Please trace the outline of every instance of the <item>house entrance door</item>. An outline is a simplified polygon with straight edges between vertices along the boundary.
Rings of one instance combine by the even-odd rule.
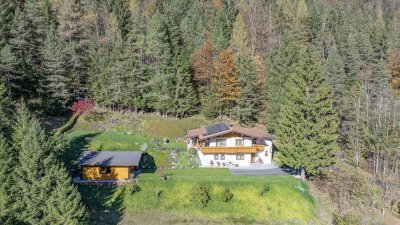
[[[255,163],[256,158],[255,153],[251,153],[251,163]]]

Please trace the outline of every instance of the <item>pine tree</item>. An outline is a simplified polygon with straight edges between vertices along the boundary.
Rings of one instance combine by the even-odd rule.
[[[330,80],[336,105],[340,105],[340,103],[344,96],[344,81],[346,76],[344,68],[344,64],[341,57],[338,53],[336,46],[337,45],[332,45],[334,46],[331,46],[329,54],[325,64],[326,73],[329,80]]]
[[[267,77],[266,99],[265,104],[266,109],[265,122],[268,131],[273,133],[279,129],[277,124],[280,108],[283,102],[285,90],[285,83],[289,76],[293,72],[298,60],[298,50],[293,43],[288,37],[284,37],[283,43],[278,50],[277,54],[273,57]]]
[[[163,116],[167,116],[167,110],[172,103],[172,97],[171,88],[173,84],[172,82],[171,61],[172,53],[169,44],[167,30],[164,19],[164,16],[157,10],[150,20],[147,27],[147,56],[149,60],[148,69],[149,67],[150,78],[149,85],[151,89],[149,96],[151,98],[153,108],[160,112]]]
[[[17,58],[12,51],[11,46],[6,44],[0,51],[0,73],[4,80],[5,84],[7,87],[7,93],[8,97],[16,97],[20,95],[23,91],[24,87],[24,83],[25,75],[20,72],[23,72],[18,69],[18,67],[19,63]]]
[[[14,158],[11,149],[8,144],[1,131],[0,132],[0,161],[2,162],[0,165],[0,224],[12,224],[13,216],[12,205],[14,201],[11,190],[12,185],[13,187],[12,175],[15,164]]]
[[[15,7],[13,2],[8,0],[0,0],[0,47],[2,47],[6,44],[8,43],[10,36],[10,25],[12,22]]]
[[[285,98],[279,114],[279,128],[277,131],[278,141],[277,146],[282,154],[282,159],[283,163],[296,169],[304,165],[308,173],[312,175],[323,175],[327,173],[327,168],[335,162],[335,154],[338,149],[337,140],[337,115],[333,107],[333,100],[331,94],[331,89],[328,81],[320,63],[310,48],[301,51],[299,58],[299,62],[294,71],[285,84]]]
[[[40,92],[42,104],[46,108],[48,112],[55,112],[59,113],[62,111],[67,109],[67,105],[70,100],[71,95],[68,86],[71,82],[67,76],[65,61],[65,57],[63,53],[62,47],[56,39],[54,28],[51,28],[48,32],[43,51],[43,74],[40,81]]]
[[[177,67],[177,80],[173,108],[173,113],[178,117],[182,118],[193,114],[197,111],[196,108],[198,104],[197,94],[196,93],[192,81],[190,71],[189,60],[188,53],[182,55],[179,61],[179,67]]]
[[[231,47],[233,51],[237,53],[237,55],[241,56],[243,55],[250,54],[249,50],[248,41],[248,37],[246,29],[245,31],[245,26],[242,15],[239,13],[237,16],[235,21],[233,25],[233,29],[231,41]]]
[[[10,113],[11,101],[9,97],[8,98],[8,93],[7,89],[5,85],[4,78],[3,80],[0,76],[0,134],[3,130],[4,132],[6,128],[9,128],[10,122]]]
[[[27,223],[34,224],[38,224],[44,218],[45,212],[43,207],[51,191],[52,182],[51,184],[50,174],[46,173],[51,166],[55,159],[54,155],[51,151],[49,142],[46,138],[44,133],[40,126],[38,121],[34,119],[30,119],[25,130],[18,131],[18,133],[23,133],[24,135],[22,139],[13,139],[14,144],[16,145],[19,151],[18,162],[14,173],[15,179],[15,191],[17,191],[21,194],[16,195],[15,204],[17,218]],[[20,115],[23,117],[30,117],[27,115]]]
[[[232,108],[236,105],[237,100],[241,93],[239,83],[239,71],[235,62],[233,54],[231,51],[226,49],[226,50],[221,51],[219,56],[219,60],[215,62],[214,67],[215,77],[213,80],[214,84],[216,85],[217,91],[216,95],[218,96],[220,107],[220,115],[222,112],[222,110],[227,110],[227,113],[231,113]]]
[[[70,178],[62,167],[58,163],[55,154],[55,146],[52,140],[47,138],[37,119],[31,117],[23,103],[18,109],[16,123],[14,127],[13,142],[13,150],[18,155],[13,177],[15,184],[12,191],[15,201],[14,205],[16,218],[28,224],[85,224],[86,213],[84,208],[80,202],[80,196],[76,189],[70,182]],[[54,206],[57,201],[58,207]]]
[[[309,14],[307,5],[305,0],[300,0],[299,2],[298,0],[296,15],[294,19],[293,24],[291,24],[291,29],[290,31],[292,40],[298,45],[301,46],[305,46],[309,44],[311,40],[311,32],[309,24]]]
[[[81,224],[87,224],[88,215],[85,208],[82,203],[80,194],[77,188],[71,183],[71,179],[68,174],[65,168],[60,165],[56,164],[51,167],[48,173],[52,175],[52,182],[53,188],[46,201],[44,208],[45,215],[44,216],[43,222],[47,224],[56,224],[60,225],[67,224],[72,224],[76,225]]]
[[[236,114],[238,121],[242,124],[249,126],[253,126],[257,121],[261,105],[261,100],[262,96],[260,92],[261,91],[255,66],[252,60],[249,55],[241,55],[237,61],[238,66],[239,70],[239,76],[241,93],[237,101],[237,105]]]

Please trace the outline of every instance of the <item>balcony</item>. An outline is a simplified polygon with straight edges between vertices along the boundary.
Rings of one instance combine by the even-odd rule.
[[[252,146],[245,146],[225,147],[201,147],[201,152],[204,154],[214,154],[231,153],[235,154],[236,153],[255,153],[258,151],[263,151],[265,146],[263,145],[254,145]]]

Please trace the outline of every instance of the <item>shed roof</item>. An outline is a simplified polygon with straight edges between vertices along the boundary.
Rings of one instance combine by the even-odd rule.
[[[138,166],[143,152],[137,151],[84,151],[77,160],[76,164],[83,166],[120,166]]]
[[[275,139],[275,136],[263,130],[255,128],[246,128],[233,125],[229,125],[225,124],[221,127],[229,127],[229,129],[224,129],[216,130],[212,128],[216,127],[216,125],[218,127],[222,124],[216,124],[205,128],[204,127],[191,130],[187,131],[187,136],[190,138],[196,137],[202,140],[214,137],[217,137],[224,134],[231,133],[237,133],[242,135],[251,137],[256,138],[260,138],[272,140]],[[209,132],[210,130],[214,130],[214,132]]]

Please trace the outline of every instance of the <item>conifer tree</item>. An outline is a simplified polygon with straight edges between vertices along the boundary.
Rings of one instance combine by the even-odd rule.
[[[77,225],[82,224],[86,224],[88,218],[88,214],[86,210],[81,201],[81,197],[79,192],[77,188],[71,183],[71,179],[68,174],[66,170],[63,166],[56,163],[49,170],[48,174],[51,174],[52,186],[53,184],[52,190],[47,199],[44,208],[45,215],[44,216],[43,222],[50,224],[64,225],[65,224],[73,224]]]
[[[8,93],[7,89],[5,85],[4,78],[3,80],[0,76],[0,133],[10,126],[10,113],[11,101],[9,97],[8,98]]]
[[[310,48],[307,48],[301,51],[298,64],[293,72],[290,76],[285,85],[285,98],[281,107],[279,117],[279,128],[277,131],[278,141],[277,146],[282,154],[282,159],[283,163],[299,170],[304,164],[308,173],[312,175],[323,175],[327,173],[327,168],[335,162],[335,154],[338,149],[337,140],[337,115],[333,107],[332,92],[328,81],[320,63]]]
[[[167,31],[163,15],[157,10],[148,23],[147,32],[147,56],[149,59],[149,65],[148,65],[150,76],[149,85],[151,89],[149,96],[152,100],[152,107],[162,114],[162,115],[166,117],[168,108],[171,104],[172,98],[171,88],[173,84],[172,82],[171,61],[172,53],[169,44]]]
[[[336,105],[339,105],[344,96],[344,81],[346,76],[344,68],[344,64],[341,57],[338,53],[336,46],[337,45],[332,45],[334,46],[331,46],[329,54],[325,64],[326,72],[328,79],[330,80]]]
[[[10,26],[12,22],[15,7],[13,2],[8,0],[0,0],[0,47],[2,47],[6,44],[8,43],[10,36],[10,31],[11,27]]]
[[[285,90],[285,83],[291,73],[293,73],[295,67],[298,60],[298,51],[292,41],[288,37],[284,37],[283,42],[278,51],[275,57],[273,57],[268,75],[267,76],[266,101],[265,105],[266,109],[265,123],[268,131],[274,133],[278,128],[277,122],[281,106],[283,102]]]
[[[222,114],[222,110],[227,110],[227,113],[231,113],[232,108],[234,107],[241,92],[239,84],[239,71],[235,62],[233,54],[230,50],[226,49],[221,51],[219,56],[219,60],[215,62],[214,67],[215,77],[213,80],[214,84],[216,85],[217,91],[216,95],[218,96],[220,106],[220,115]]]
[[[196,111],[196,107],[198,103],[198,99],[192,81],[190,71],[189,60],[188,53],[182,55],[179,61],[179,67],[177,67],[177,80],[173,108],[173,112],[176,116],[181,118],[190,115],[194,114]]]
[[[239,76],[241,92],[239,97],[237,101],[236,114],[238,121],[242,124],[250,126],[257,122],[258,114],[260,110],[261,104],[260,82],[258,80],[256,69],[254,63],[249,55],[241,55],[238,59]]]
[[[15,164],[14,158],[11,149],[8,144],[1,131],[0,132],[0,161],[2,162],[0,165],[0,224],[12,224],[13,213],[12,209],[12,205],[14,201],[12,196],[11,187],[13,186],[12,175]]]
[[[13,177],[15,184],[12,191],[15,201],[14,205],[16,218],[26,224],[85,224],[86,212],[80,201],[80,196],[75,187],[70,183],[70,179],[65,170],[57,162],[55,155],[55,146],[52,140],[47,138],[37,119],[31,117],[23,103],[18,109],[16,123],[14,127],[13,142],[13,147],[14,153],[18,155]],[[62,215],[59,219],[55,217]],[[55,206],[56,201],[59,206]]]
[[[70,99],[71,95],[69,91],[68,85],[70,84],[70,80],[67,76],[64,53],[61,45],[56,39],[54,27],[48,31],[48,32],[43,51],[43,74],[40,81],[40,92],[42,104],[47,110],[49,112],[60,112],[67,109],[67,104]]]
[[[23,83],[25,76],[19,68],[18,66],[19,64],[17,57],[13,53],[10,45],[6,44],[0,51],[0,73],[4,80],[3,80],[7,88],[7,93],[8,97],[15,97],[19,96],[21,92],[23,92],[24,85]]]

